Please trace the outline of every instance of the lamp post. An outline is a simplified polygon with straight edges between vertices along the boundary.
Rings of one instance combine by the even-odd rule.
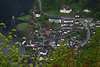
[[[12,16],[11,25],[15,25],[15,16]]]

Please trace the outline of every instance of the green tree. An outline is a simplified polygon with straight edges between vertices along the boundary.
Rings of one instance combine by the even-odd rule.
[[[6,24],[2,22],[0,24],[0,30],[2,31],[4,31],[2,30],[6,28]]]
[[[11,34],[7,37],[1,33],[0,34],[0,67],[23,67],[23,63],[22,63],[24,56],[22,55],[23,56],[19,56],[19,48],[15,46],[18,46],[16,45],[21,46],[21,43],[19,42],[14,42],[11,40],[9,40],[9,38],[13,39],[12,38]],[[14,43],[13,45],[11,44]],[[26,62],[26,64],[27,64],[27,63]]]

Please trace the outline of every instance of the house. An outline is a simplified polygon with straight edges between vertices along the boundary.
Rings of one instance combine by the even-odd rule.
[[[39,54],[45,56],[43,55],[47,55],[48,51],[49,50],[41,49],[40,50]]]
[[[80,17],[80,13],[76,13],[75,16],[75,18],[79,18]]]
[[[82,11],[86,13],[92,12],[87,8]]]
[[[65,30],[64,34],[68,34],[69,30],[67,33]]]
[[[49,36],[51,33],[51,31],[50,30],[46,30],[45,33],[45,34]]]
[[[77,20],[73,23],[78,24],[81,22],[78,20]]]
[[[22,45],[25,45],[26,44],[26,40],[22,42]]]
[[[96,30],[91,31],[93,32],[94,35],[96,32]]]
[[[61,24],[61,27],[66,26],[68,26],[68,24]]]
[[[90,23],[89,26],[95,26],[95,23]]]
[[[38,10],[34,10],[34,12],[33,13],[36,18],[40,17],[41,15],[40,11]]]
[[[72,40],[70,40],[68,44],[68,46],[74,46],[75,44],[76,43]]]
[[[78,26],[78,27],[75,28],[77,29],[84,29],[86,28],[82,26]]]
[[[56,42],[54,41],[50,41],[49,44],[50,46],[55,47],[56,47]]]
[[[100,24],[95,24],[96,27],[100,27]]]
[[[69,30],[73,29],[69,26],[64,26],[60,29],[71,29]]]
[[[96,30],[92,29],[91,32],[91,34],[96,34]]]
[[[57,44],[57,47],[60,47],[60,44]]]
[[[67,18],[69,19],[64,19],[64,23],[68,23],[73,24],[74,20],[72,19],[71,19]]]
[[[60,13],[69,13],[73,10],[68,6],[63,6],[65,7],[60,8]]]
[[[88,42],[89,44],[91,40],[89,38]]]
[[[40,61],[44,60],[44,57],[40,57],[39,59]]]
[[[68,30],[63,32],[65,34],[67,34],[72,31]]]
[[[61,23],[61,17],[59,16],[49,16],[49,19],[48,17],[49,22],[52,22]]]
[[[66,40],[62,38],[61,41],[62,41]]]
[[[70,30],[72,29],[66,29],[68,28],[62,30],[64,34],[66,34],[72,31]]]
[[[98,27],[98,21],[99,23],[98,19],[92,19],[90,23],[90,26],[96,26],[96,23]]]
[[[73,26],[73,24],[71,23],[61,23],[61,27],[68,26]]]

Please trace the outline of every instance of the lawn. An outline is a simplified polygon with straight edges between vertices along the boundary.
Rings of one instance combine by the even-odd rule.
[[[28,28],[28,23],[20,23],[22,24],[18,24],[17,27],[18,30],[24,30]]]

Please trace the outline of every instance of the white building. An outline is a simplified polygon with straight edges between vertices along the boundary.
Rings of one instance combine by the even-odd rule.
[[[40,51],[40,55],[47,55],[48,51],[46,49],[45,53],[44,51]]]
[[[92,12],[88,9],[85,9],[82,11],[87,13]]]
[[[95,26],[95,23],[90,23],[89,26]]]
[[[61,17],[57,16],[52,16],[48,18],[49,22],[52,22],[61,23]]]
[[[23,45],[27,42],[25,41],[23,41],[22,44]]]
[[[75,16],[75,18],[79,18],[80,17],[80,13],[76,13]]]
[[[64,23],[73,23],[75,21],[72,19],[64,19]]]
[[[100,24],[95,24],[96,27],[100,27]]]
[[[33,13],[36,18],[40,17],[41,16],[40,11],[36,10],[33,12]]]
[[[42,15],[38,14],[35,14],[35,17],[40,17]]]
[[[81,22],[78,20],[77,20],[73,23],[78,24]]]
[[[65,6],[60,9],[60,13],[69,13],[73,10],[67,6]]]

